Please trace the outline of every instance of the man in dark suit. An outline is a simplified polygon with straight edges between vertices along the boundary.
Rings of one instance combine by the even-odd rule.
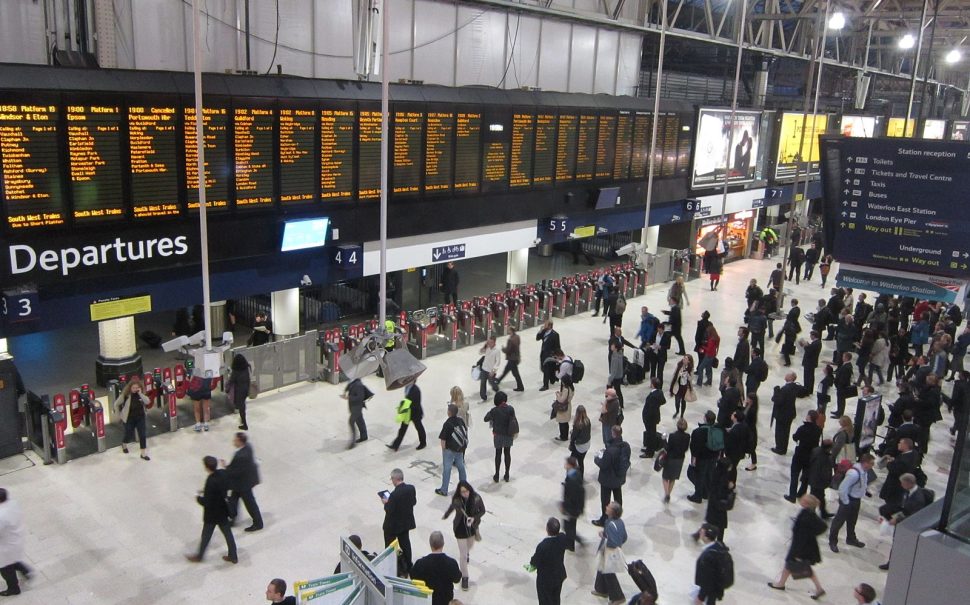
[[[433,590],[432,605],[448,605],[454,597],[454,585],[463,578],[458,564],[453,558],[442,552],[444,545],[444,537],[440,531],[432,531],[429,541],[432,553],[416,561],[411,570],[411,578],[424,581],[427,586]]]
[[[197,554],[185,556],[191,562],[201,562],[211,538],[215,528],[219,528],[225,539],[228,547],[228,554],[223,556],[223,560],[234,564],[238,562],[236,546],[231,529],[229,518],[229,509],[226,499],[228,484],[225,471],[218,469],[218,460],[211,456],[205,456],[202,461],[208,474],[202,494],[197,496],[197,501],[203,508],[203,529]]]
[[[561,509],[564,516],[564,530],[569,542],[568,549],[574,552],[576,542],[583,543],[582,539],[577,536],[576,527],[577,520],[583,513],[585,506],[585,490],[583,478],[578,469],[578,460],[574,457],[566,458],[565,467],[566,474],[563,484],[563,498]]]
[[[803,348],[803,358],[802,362],[803,372],[803,385],[802,396],[810,396],[815,386],[814,376],[818,366],[821,347],[820,333],[813,329],[810,334],[810,342],[799,341],[799,345]]]
[[[740,407],[742,402],[740,391],[737,387],[737,379],[732,375],[728,380],[728,384],[717,403],[718,410],[717,414],[716,423],[720,426],[725,429],[731,425],[731,414]]]
[[[453,304],[457,306],[458,302],[457,293],[460,277],[454,266],[454,262],[449,262],[442,271],[439,286],[446,304],[450,301]]]
[[[886,502],[880,509],[881,516],[888,518],[898,511],[901,505],[905,492],[900,480],[901,475],[911,474],[918,478],[923,472],[921,468],[921,455],[915,448],[913,441],[909,438],[903,438],[898,441],[897,447],[899,453],[890,459],[886,467],[887,475],[878,496]]]
[[[757,394],[760,384],[768,377],[768,367],[762,356],[762,351],[757,348],[752,348],[752,359],[746,371],[745,385],[746,393]]]
[[[887,519],[890,524],[894,526],[906,518],[914,514],[932,503],[934,499],[933,491],[918,486],[916,476],[911,473],[905,473],[898,478],[904,494],[901,503],[895,510],[889,511],[880,506],[880,515]],[[879,566],[880,570],[888,571],[890,566],[889,562]]]
[[[735,366],[741,374],[744,374],[750,364],[750,345],[748,341],[749,332],[748,328],[742,327],[738,329],[738,343],[733,358]]]
[[[360,378],[356,378],[349,382],[341,397],[347,400],[350,414],[349,423],[351,440],[348,449],[353,448],[356,444],[367,440],[368,436],[366,424],[363,415],[363,411],[366,406],[366,402],[374,395],[363,383]]]
[[[708,441],[708,431],[713,429],[716,421],[716,414],[709,409],[705,414],[705,421],[692,431],[690,444],[691,464],[694,468],[694,493],[686,498],[692,502],[700,503],[707,498],[710,480],[716,460],[720,453],[714,451],[707,447]]]
[[[536,340],[541,341],[540,354],[540,368],[543,373],[543,385],[540,391],[548,390],[550,381],[552,381],[555,375],[555,364],[549,364],[550,368],[545,364],[546,360],[552,357],[555,352],[561,350],[560,339],[559,334],[553,328],[553,321],[547,320],[544,324],[542,329],[536,334]]]
[[[658,378],[663,384],[663,376],[669,350],[671,346],[672,335],[666,324],[661,324],[657,330],[654,362],[651,368],[651,376]]]
[[[851,361],[853,356],[849,351],[842,354],[842,362],[835,371],[834,380],[834,384],[836,391],[837,406],[830,417],[834,419],[840,418],[844,413],[846,401],[853,386],[852,382],[853,368]]]
[[[408,574],[412,564],[412,553],[409,534],[410,530],[415,529],[414,507],[416,503],[416,492],[414,487],[405,483],[403,471],[399,469],[393,469],[390,478],[391,482],[394,487],[393,491],[382,497],[385,513],[385,517],[382,528],[384,534],[385,546],[390,545],[396,538],[402,551],[402,560],[399,566]]]
[[[737,470],[741,460],[744,458],[750,448],[749,443],[751,435],[749,426],[744,420],[744,412],[741,410],[736,410],[731,414],[732,426],[726,431],[725,438],[725,455],[731,462],[731,469],[729,473],[729,483],[733,484],[737,484]]]
[[[698,537],[704,547],[696,562],[694,583],[700,588],[695,603],[706,605],[713,605],[724,596],[724,589],[721,574],[721,557],[729,556],[727,547],[717,540],[721,528],[705,522],[701,527]]]
[[[233,443],[237,449],[229,465],[222,461],[232,493],[229,499],[229,511],[232,518],[237,518],[238,503],[241,498],[252,520],[252,524],[243,531],[249,532],[260,531],[263,527],[263,521],[260,510],[253,493],[253,488],[260,483],[258,468],[256,463],[252,446],[248,442],[248,435],[244,432],[236,432]]]
[[[657,378],[651,378],[651,392],[647,395],[642,412],[642,418],[644,426],[643,441],[643,447],[641,451],[640,458],[648,458],[653,457],[657,447],[657,427],[661,420],[660,411],[661,406],[665,404],[666,400],[662,390],[662,382]]]
[[[557,519],[552,517],[547,520],[546,527],[547,537],[538,544],[535,552],[530,561],[530,565],[537,571],[536,588],[539,605],[560,605],[562,585],[567,576],[564,561],[565,550],[569,547],[569,541],[566,535],[560,532],[560,525]]]
[[[669,298],[670,309],[662,312],[668,315],[668,322],[670,326],[670,331],[672,338],[676,339],[680,348],[676,355],[686,355],[682,335],[682,317],[681,310],[675,299]]]
[[[771,418],[775,425],[775,447],[770,450],[779,455],[786,455],[788,447],[791,425],[796,416],[796,402],[801,388],[795,381],[797,377],[794,372],[787,372],[784,386],[776,386],[772,400],[773,404]]]
[[[822,430],[818,425],[818,412],[814,409],[809,411],[803,424],[797,429],[792,437],[796,444],[791,463],[791,469],[790,488],[785,499],[793,503],[808,491],[810,462],[813,450],[820,445]]]

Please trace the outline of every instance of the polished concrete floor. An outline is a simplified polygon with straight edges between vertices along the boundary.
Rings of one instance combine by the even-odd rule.
[[[371,440],[347,451],[346,403],[339,398],[340,387],[316,383],[260,395],[250,406],[250,435],[260,463],[263,483],[255,490],[266,520],[266,529],[252,535],[237,530],[240,562],[235,567],[220,561],[225,548],[218,533],[203,564],[187,564],[182,555],[196,547],[203,513],[193,498],[204,482],[201,456],[231,457],[235,418],[217,419],[211,432],[198,434],[185,429],[150,440],[151,463],[115,448],[59,466],[40,466],[33,455],[0,461],[0,483],[24,506],[27,529],[27,562],[37,573],[17,602],[53,604],[260,603],[268,580],[278,576],[292,581],[328,575],[338,560],[338,537],[357,532],[368,550],[380,549],[383,513],[376,492],[388,487],[390,470],[398,466],[418,489],[417,530],[411,533],[416,556],[426,555],[428,534],[437,528],[447,535],[446,552],[457,555],[450,522],[440,520],[448,501],[433,493],[440,481],[440,457],[435,438],[444,420],[448,389],[457,383],[471,395],[473,416],[467,461],[470,481],[480,490],[488,510],[471,557],[471,590],[459,595],[466,604],[535,603],[534,577],[523,570],[543,532],[546,517],[557,514],[565,446],[553,440],[557,427],[548,418],[550,395],[539,391],[535,329],[522,332],[526,393],[510,393],[522,428],[514,447],[511,482],[492,484],[492,439],[482,418],[490,405],[478,402],[468,371],[479,355],[472,347],[432,358],[422,380],[430,447],[417,452],[413,429],[397,454],[384,447],[397,431],[393,422],[397,393],[385,393],[374,376],[367,381],[377,394],[366,411]],[[791,582],[786,593],[769,590],[764,583],[776,577],[789,543],[791,520],[798,509],[781,498],[787,487],[790,461],[769,452],[768,405],[762,404],[759,470],[740,474],[737,506],[731,513],[726,542],[735,556],[736,580],[724,603],[809,603],[810,582]],[[703,507],[686,501],[690,484],[679,481],[670,504],[662,504],[662,485],[649,460],[635,459],[624,488],[627,559],[643,558],[657,578],[663,603],[686,603],[699,548],[689,537],[703,519]],[[867,549],[845,548],[837,556],[824,549],[818,573],[829,594],[822,602],[853,603],[852,585],[864,580],[882,590],[886,575],[876,567],[887,559],[891,542],[877,532],[877,498],[864,501],[858,531]],[[733,334],[740,321],[748,278],[765,282],[774,262],[747,260],[726,265],[719,292],[709,292],[706,280],[693,281],[688,288],[691,305],[684,310],[688,347],[700,312],[709,309],[724,341],[721,358],[733,350]],[[586,314],[556,321],[565,351],[583,359],[588,370],[574,401],[595,410],[600,402],[606,374],[606,325]],[[604,603],[591,595],[596,548],[589,546],[568,555],[564,604]],[[932,488],[942,495],[952,452],[943,423],[936,425],[934,450],[924,464]],[[658,312],[664,305],[666,287],[659,286],[627,305],[627,335],[632,336],[641,304]],[[628,430],[634,443],[640,434],[639,412],[648,388],[642,385],[625,388]],[[806,312],[824,292],[816,281],[790,287]],[[707,387],[686,413],[692,427],[716,400],[716,390]],[[597,516],[599,492],[595,469],[587,471],[587,518]],[[762,395],[782,378],[777,347],[772,341],[767,354],[772,370]],[[583,520],[579,534],[593,539],[597,529]],[[670,405],[665,408],[662,430],[673,429]],[[625,575],[619,579],[629,598],[636,588]],[[800,415],[815,401],[799,399]]]

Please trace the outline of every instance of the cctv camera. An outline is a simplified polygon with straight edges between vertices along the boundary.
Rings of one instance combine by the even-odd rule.
[[[533,241],[533,245],[539,245],[542,243],[542,239],[540,238],[535,238]]]
[[[303,286],[311,286],[312,282],[311,278],[307,275],[303,275],[300,281],[300,285]]]

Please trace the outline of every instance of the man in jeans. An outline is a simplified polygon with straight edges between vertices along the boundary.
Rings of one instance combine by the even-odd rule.
[[[435,490],[436,494],[447,497],[448,493],[452,466],[458,467],[459,481],[466,481],[466,471],[464,461],[464,453],[468,443],[468,436],[467,429],[462,419],[457,416],[458,408],[455,404],[449,404],[447,410],[448,418],[445,422],[439,435],[442,452],[443,463],[442,484],[440,488]]]
[[[855,528],[859,515],[861,499],[866,494],[868,481],[868,472],[874,467],[874,456],[867,453],[861,456],[858,463],[854,464],[846,473],[838,488],[839,496],[839,507],[830,527],[829,536],[829,546],[833,553],[839,553],[837,542],[839,533],[843,525],[847,525],[847,536],[846,543],[852,546],[862,548],[866,545],[857,539]]]

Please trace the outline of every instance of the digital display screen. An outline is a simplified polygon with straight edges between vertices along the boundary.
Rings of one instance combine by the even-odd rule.
[[[316,156],[316,113],[313,109],[281,108],[279,112],[279,143],[280,199],[281,203],[306,202],[313,202],[315,198],[318,162]]]
[[[632,156],[633,126],[633,118],[631,112],[620,112],[617,120],[615,150],[615,156],[613,174],[613,179],[629,179]]]
[[[422,137],[424,125],[424,114],[419,112],[394,112],[393,158],[393,170],[392,174],[393,192],[397,194],[417,194],[420,190],[420,182],[422,166],[421,162],[422,154]]]
[[[540,113],[536,117],[535,142],[535,151],[533,161],[533,184],[538,185],[548,185],[552,183],[555,172],[556,158],[556,150],[555,146],[557,123],[555,114],[544,114]]]
[[[228,148],[228,111],[224,108],[203,108],[203,132],[204,136],[206,204],[207,211],[228,209],[229,177]],[[194,108],[184,108],[184,131],[185,167],[188,209],[199,210],[199,188],[197,142],[196,117]]]
[[[483,122],[488,126],[483,130],[484,144],[483,172],[482,189],[483,193],[504,191],[509,182],[509,163],[511,134],[510,129],[503,116],[499,115],[493,115]]]
[[[736,111],[733,126],[730,120],[730,110],[701,108],[694,143],[694,157],[692,169],[691,189],[698,189],[722,186],[726,177],[729,183],[734,184],[755,181],[761,126],[761,113],[753,111]],[[733,144],[733,149],[728,148],[729,141]]]
[[[2,170],[0,182],[5,209],[6,224],[13,229],[56,226],[65,224],[67,210],[62,190],[61,169],[58,153],[58,125],[59,113],[55,105],[30,105],[4,104],[0,101],[0,163]]]
[[[678,121],[680,122],[678,140],[677,158],[675,174],[678,177],[686,176],[689,172],[690,166],[690,160],[693,138],[692,127],[681,120],[678,115]],[[752,160],[757,164],[757,159]]]
[[[841,117],[840,128],[840,132],[842,136],[867,138],[871,138],[875,136],[876,122],[876,118],[869,116],[861,116],[845,115]]]
[[[358,145],[358,191],[359,199],[375,199],[380,196],[381,174],[381,127],[382,117],[380,111],[367,111],[361,110],[359,114]]]
[[[329,223],[329,218],[312,218],[285,222],[281,246],[281,252],[300,250],[324,246],[327,242],[327,234]]]
[[[321,199],[325,200],[344,201],[353,199],[354,138],[355,110],[325,109],[320,112],[320,175]]]
[[[234,113],[235,176],[236,202],[237,207],[273,204],[273,139],[274,113],[272,109],[249,108],[235,108]]]
[[[608,188],[601,188],[598,193],[595,208],[596,210],[612,208],[617,204],[619,197],[619,187],[610,187]]]
[[[425,183],[424,187],[426,192],[434,192],[451,191],[452,174],[455,124],[455,117],[453,113],[428,112],[426,119],[425,152]]]
[[[897,117],[893,117],[888,119],[886,136],[896,138],[906,137],[907,138],[913,138],[915,131],[915,120],[911,119],[907,121],[905,118]],[[905,127],[905,135],[903,133]]]
[[[578,149],[576,157],[576,180],[591,180],[593,177],[596,155],[596,150],[597,116],[589,115],[582,115],[579,120],[578,135]]]
[[[67,128],[69,155],[70,178],[75,221],[82,222],[123,218],[124,212],[122,184],[120,129],[121,121],[120,108],[116,105],[80,105],[68,104],[67,109]]]
[[[799,171],[803,174],[815,175],[819,174],[819,165],[820,149],[818,137],[826,132],[828,121],[828,115],[807,115],[808,125],[803,128],[803,113],[783,113],[781,122],[775,175],[775,179],[783,179],[794,178]]]
[[[922,138],[930,140],[942,140],[944,137],[946,126],[946,121],[938,119],[928,119],[924,121]]]
[[[950,140],[957,141],[965,141],[970,140],[970,121],[953,121],[950,134]]]
[[[533,115],[516,113],[513,117],[513,123],[511,153],[511,165],[510,186],[515,187],[526,187],[532,184],[533,149],[535,142],[535,119]]]
[[[456,126],[455,173],[455,180],[454,187],[456,191],[466,190],[477,190],[479,186],[479,170],[481,151],[481,113],[458,113]]]
[[[680,122],[679,117],[675,114],[663,114],[660,123],[661,127],[658,131],[658,147],[662,145],[662,159],[659,164],[660,168],[659,176],[666,178],[675,176],[676,172],[678,155],[678,147],[680,131]]]
[[[600,116],[599,121],[595,170],[595,177],[598,179],[608,179],[612,177],[614,165],[616,145],[615,141],[617,120],[616,116]]]
[[[131,179],[131,195],[134,218],[177,216],[181,213],[178,201],[179,187],[177,168],[178,161],[177,148],[178,139],[176,125],[178,114],[175,106],[128,106],[129,156]]]
[[[631,177],[635,179],[645,179],[647,175],[647,171],[651,138],[652,134],[652,116],[646,113],[638,112],[635,117],[633,136],[633,148],[631,168]]]
[[[576,150],[578,135],[578,116],[564,114],[559,116],[556,163],[556,182],[563,182],[572,181],[575,175],[576,167]]]

